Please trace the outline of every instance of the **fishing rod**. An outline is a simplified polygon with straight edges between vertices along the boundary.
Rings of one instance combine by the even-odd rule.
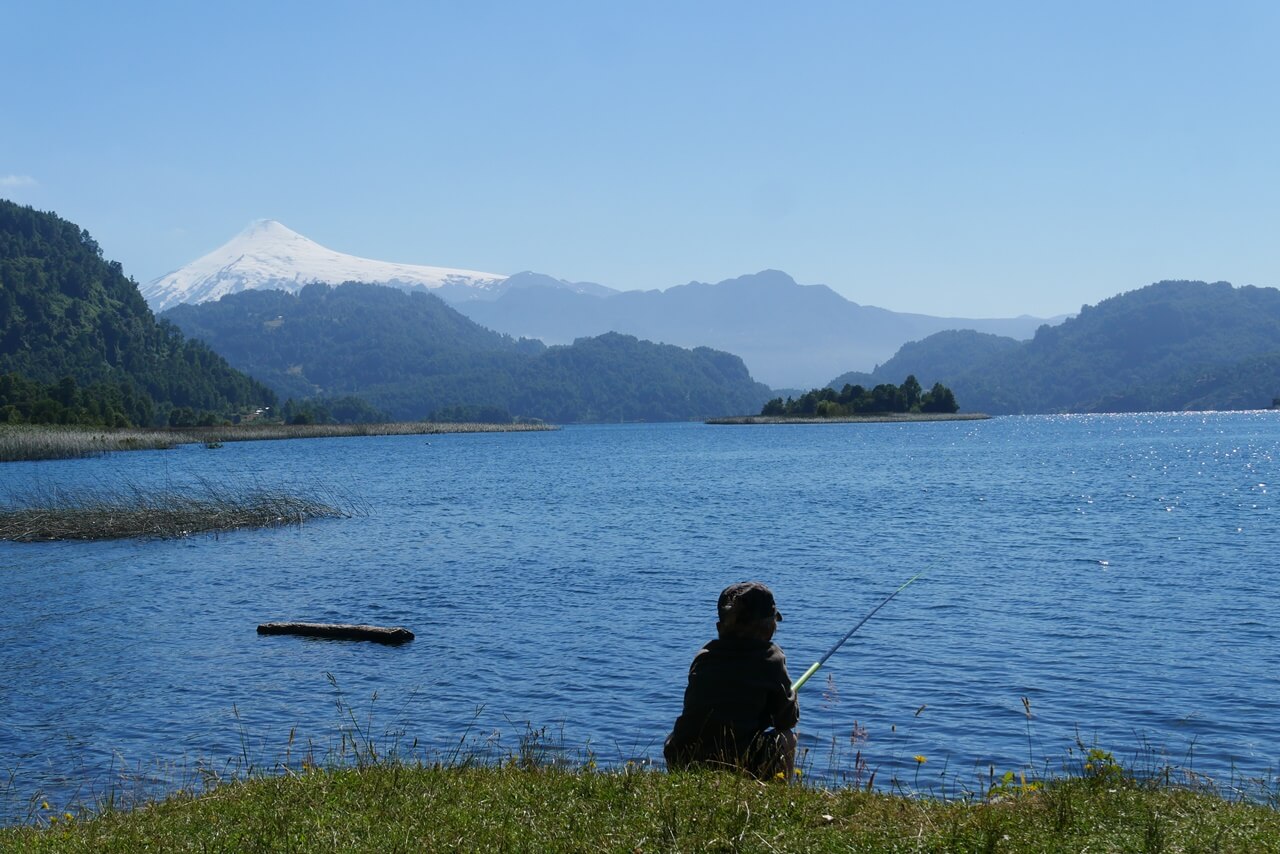
[[[814,673],[860,628],[886,604],[922,576],[923,572],[912,577],[891,593],[864,617],[838,641],[817,661],[813,664],[796,680],[792,683],[791,690],[793,694],[799,690]]]

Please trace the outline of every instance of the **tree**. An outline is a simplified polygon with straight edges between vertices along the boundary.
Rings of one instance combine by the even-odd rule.
[[[902,386],[901,389],[907,411],[918,411],[918,407],[921,401],[922,392],[922,388],[913,373],[907,377]]]
[[[920,411],[930,413],[954,413],[958,411],[959,407],[951,390],[940,383],[935,383],[931,390],[924,397],[920,406]]]
[[[852,414],[924,412],[938,412],[953,413],[959,410],[951,391],[937,382],[929,393],[921,395],[921,387],[913,374],[909,375],[901,388],[886,382],[868,390],[859,385],[845,384],[838,395],[832,387],[811,390],[796,401],[789,397],[785,402],[778,398],[771,399],[761,411],[761,415],[789,415],[803,417],[832,418]]]

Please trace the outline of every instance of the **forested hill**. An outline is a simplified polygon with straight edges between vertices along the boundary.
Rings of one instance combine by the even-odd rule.
[[[579,340],[572,345],[546,348],[539,341],[499,335],[473,323],[433,295],[367,284],[347,283],[339,286],[309,285],[295,295],[274,291],[245,291],[211,303],[178,306],[163,314],[190,335],[203,339],[234,364],[290,398],[358,396],[396,418],[422,418],[446,410],[499,410],[509,414],[560,422],[638,420],[677,420],[756,411],[770,395],[767,386],[753,382],[739,357],[705,348],[689,350],[614,334]]]
[[[187,340],[174,325],[157,321],[118,262],[108,261],[87,231],[55,215],[0,199],[0,377],[6,378],[0,389],[0,420],[59,420],[118,425],[165,423],[176,413],[181,421],[233,416],[237,412],[273,404],[276,398],[268,388],[236,371],[204,344]],[[55,398],[36,402],[40,412],[31,412],[33,390],[43,385],[57,387]]]
[[[1025,343],[1014,338],[969,330],[947,330],[904,344],[892,358],[869,373],[854,371],[843,374],[828,383],[829,388],[840,390],[846,384],[863,386],[869,388],[881,383],[893,382],[902,376],[913,375],[920,377],[949,377],[964,373],[971,367],[985,364],[1001,356],[1017,350]]]
[[[306,285],[296,295],[280,290],[249,290],[208,303],[179,305],[161,314],[189,335],[207,342],[237,367],[271,386],[283,397],[345,394],[388,384],[396,385],[425,376],[466,373],[493,356],[541,353],[546,347],[538,340],[516,340],[482,328],[430,295],[420,292],[412,294],[385,286],[350,283],[334,287],[323,284]]]
[[[870,376],[914,374],[923,382],[941,381],[952,388],[967,410],[996,414],[1015,413],[1153,411],[1266,408],[1280,392],[1280,290],[1193,281],[1164,281],[1084,307],[1079,315],[1058,325],[1041,327],[1031,341],[1021,342],[969,332],[939,334],[907,346]]]

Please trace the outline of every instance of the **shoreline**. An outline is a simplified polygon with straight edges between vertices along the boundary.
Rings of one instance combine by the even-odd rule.
[[[506,424],[435,422],[389,422],[383,423],[289,425],[267,423],[185,428],[101,428],[66,425],[0,425],[0,463],[90,457],[112,452],[136,450],[168,450],[182,445],[203,444],[210,448],[216,448],[227,442],[404,435],[436,435],[454,433],[506,432],[538,432],[559,430],[557,425],[518,423]]]
[[[752,425],[797,424],[866,423],[887,423],[988,420],[993,416],[982,413],[870,413],[865,415],[857,415],[833,417],[775,416],[756,415],[752,416],[736,416],[708,419],[703,423],[711,425]]]
[[[499,432],[533,432],[558,430],[558,426],[544,423],[510,423],[403,421],[399,422],[338,424],[246,424],[172,429],[157,431],[183,438],[178,444],[306,438],[406,435],[430,435],[456,433]]]

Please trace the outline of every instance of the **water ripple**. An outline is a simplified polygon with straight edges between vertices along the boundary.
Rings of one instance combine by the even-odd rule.
[[[1272,689],[1280,664],[1280,598],[1272,579],[1280,421],[1266,413],[1008,418],[978,423],[723,429],[696,425],[580,427],[543,435],[412,437],[238,444],[213,452],[154,452],[1,468],[0,488],[123,482],[160,486],[196,482],[338,484],[371,507],[368,517],[178,541],[0,546],[0,707],[23,711],[0,722],[0,768],[15,771],[10,799],[100,790],[121,755],[134,763],[234,759],[250,744],[256,761],[282,759],[290,731],[322,748],[340,743],[340,701],[376,727],[444,754],[471,732],[476,750],[514,750],[526,724],[556,728],[571,750],[590,745],[604,762],[654,757],[679,708],[689,659],[714,631],[715,595],[729,581],[767,579],[785,615],[778,637],[796,674],[905,578],[923,570],[925,576],[868,624],[805,689],[800,737],[817,774],[847,767],[855,750],[885,774],[913,771],[915,753],[973,775],[1064,761],[1079,739],[1129,759],[1151,748],[1213,776],[1260,775],[1275,766],[1280,707]],[[401,648],[255,635],[256,623],[279,618],[410,626],[418,640]]]

